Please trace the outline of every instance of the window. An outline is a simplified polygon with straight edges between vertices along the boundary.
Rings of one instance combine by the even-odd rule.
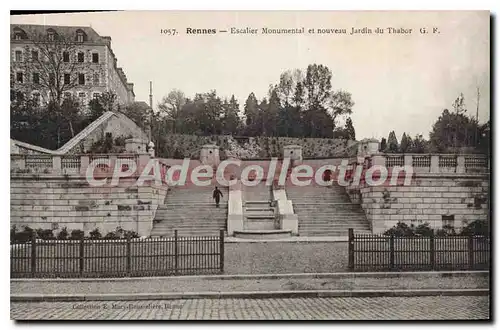
[[[78,94],[79,98],[85,98],[86,96],[85,92],[79,92]]]
[[[22,34],[20,33],[16,33],[14,37],[15,40],[22,40]]]
[[[70,99],[72,97],[72,93],[70,92],[65,92],[64,95],[65,100],[66,99]]]
[[[18,62],[22,61],[22,51],[20,50],[16,50],[15,53],[15,61]]]
[[[33,61],[38,61],[38,57],[39,57],[38,51],[33,51],[32,50],[31,55]]]
[[[78,74],[78,83],[81,85],[85,85],[85,74]]]
[[[69,52],[65,51],[64,53],[63,51],[63,62],[69,62],[70,60]]]
[[[16,82],[19,83],[23,83],[23,73],[21,72],[17,72],[16,75]]]
[[[48,31],[48,40],[50,41],[54,41],[55,39],[55,32],[53,31]]]
[[[96,72],[93,76],[93,84],[95,85],[99,85],[99,74],[97,73]]]
[[[78,33],[77,36],[77,42],[84,42],[84,37],[83,33]]]
[[[65,85],[69,85],[71,83],[71,79],[70,74],[66,73],[64,75],[64,83]]]
[[[79,52],[77,56],[77,59],[79,63],[83,63],[84,61],[84,54],[83,52]]]
[[[92,62],[95,63],[99,63],[99,54],[97,53],[92,53]]]
[[[40,77],[38,72],[34,72],[32,78],[34,84],[39,84],[40,82]]]
[[[49,84],[50,86],[54,86],[55,84],[55,74],[53,73],[49,73]]]
[[[93,99],[98,99],[100,95],[100,93],[93,93]]]

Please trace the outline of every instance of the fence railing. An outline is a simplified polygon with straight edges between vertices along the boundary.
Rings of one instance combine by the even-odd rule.
[[[369,157],[370,161],[370,166],[377,165],[389,168],[397,166],[412,166],[415,173],[486,173],[489,169],[489,164],[487,156],[483,155],[446,154],[375,154]]]
[[[219,236],[181,236],[175,231],[174,237],[141,239],[101,240],[79,240],[37,241],[34,237],[30,242],[11,245],[11,278],[58,278],[101,277],[123,277],[212,274],[223,273],[224,269],[224,234],[222,230]]]
[[[421,236],[403,237],[372,235],[355,235],[353,229],[349,229],[348,265],[350,270],[357,271],[394,271],[417,270],[480,270],[489,269],[490,263],[490,238],[485,236]]]
[[[127,167],[131,163],[135,163],[139,171],[146,165],[150,158],[148,154],[108,154],[76,155],[45,155],[29,154],[23,155],[17,154],[11,156],[11,172],[21,174],[25,173],[50,174],[79,174],[84,173],[92,162],[98,160],[100,163],[95,166],[95,171],[99,173],[113,173],[115,166]]]

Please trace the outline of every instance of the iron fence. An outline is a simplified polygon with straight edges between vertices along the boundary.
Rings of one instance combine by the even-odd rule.
[[[57,278],[100,277],[126,277],[211,274],[223,273],[224,267],[224,234],[222,230],[219,236],[181,236],[175,231],[174,237],[138,239],[102,240],[77,240],[39,241],[34,238],[29,242],[11,245],[11,278]]]
[[[348,265],[350,270],[357,271],[394,271],[417,270],[484,270],[490,268],[490,238],[485,236],[411,236],[407,237],[355,234],[353,229],[349,229]]]

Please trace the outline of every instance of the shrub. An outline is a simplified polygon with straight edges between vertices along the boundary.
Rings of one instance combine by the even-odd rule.
[[[426,223],[419,225],[416,227],[415,232],[416,235],[427,236],[431,236],[435,233],[434,232],[432,228],[431,229],[429,223],[426,222]]]
[[[72,240],[80,240],[84,238],[84,231],[77,229],[71,231],[70,238]]]
[[[98,228],[95,228],[94,230],[89,233],[90,239],[97,240],[102,238],[102,236]]]
[[[474,235],[489,236],[490,232],[489,223],[489,221],[483,220],[475,220],[462,229],[460,235]]]
[[[55,239],[55,237],[52,229],[37,229],[36,231],[37,237],[43,240],[51,240]]]
[[[390,236],[390,235],[397,236],[414,236],[415,234],[414,227],[413,225],[409,226],[406,224],[398,221],[397,225],[387,230],[384,234]]]
[[[67,240],[68,238],[69,233],[68,232],[66,227],[65,227],[60,230],[60,231],[57,235],[57,239],[60,240]]]
[[[122,238],[117,233],[113,231],[114,232],[111,232],[107,233],[104,237],[104,239],[109,240],[114,240]]]
[[[24,227],[23,231],[17,232],[15,232],[14,239],[14,243],[25,243],[31,240],[33,236],[34,231],[29,226],[25,226],[27,227]]]
[[[15,225],[14,224],[11,228],[10,233],[10,243],[12,244],[16,239],[16,235],[17,229]]]

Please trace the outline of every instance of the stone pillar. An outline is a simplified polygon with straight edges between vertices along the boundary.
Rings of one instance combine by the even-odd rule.
[[[456,173],[464,173],[466,172],[465,165],[465,158],[462,154],[462,156],[457,156],[457,162]]]
[[[377,165],[381,166],[385,166],[386,164],[386,159],[384,155],[380,154],[376,154],[371,157],[372,161],[372,166]]]
[[[85,176],[86,174],[86,172],[90,162],[90,159],[88,155],[83,155],[81,156],[80,157],[80,173]]]
[[[218,166],[220,162],[219,149],[218,145],[208,144],[203,146],[200,152],[200,159],[201,163],[205,165]]]
[[[235,231],[240,231],[244,229],[244,225],[243,206],[242,197],[241,182],[236,183],[236,184],[229,187],[228,209],[227,228],[227,232],[229,236],[233,235]]]
[[[430,164],[430,173],[439,173],[439,155],[431,155]]]
[[[407,166],[412,166],[413,156],[411,155],[404,155],[404,165]]]
[[[283,155],[284,158],[289,158],[291,162],[294,166],[299,165],[301,164],[303,159],[302,154],[302,146],[298,145],[286,145],[288,146],[284,146]]]
[[[154,143],[151,141],[150,143],[149,141],[148,148],[148,152],[151,158],[154,158],[155,156],[155,151],[154,147],[155,147]]]
[[[292,201],[287,199],[286,190],[282,187],[277,187],[273,192],[273,196],[277,203],[277,208],[279,216],[280,229],[285,230],[291,230],[292,235],[298,235],[298,216],[294,212],[293,208]]]
[[[61,173],[62,169],[61,158],[61,156],[57,155],[53,155],[52,158],[52,172],[57,173]]]
[[[358,157],[365,157],[370,156],[379,152],[379,141],[376,139],[365,139],[361,141],[360,141],[358,145]]]

